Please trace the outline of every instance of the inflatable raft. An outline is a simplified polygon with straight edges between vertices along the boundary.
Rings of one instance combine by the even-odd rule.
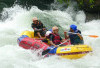
[[[68,42],[64,44],[66,44],[66,46],[61,46],[57,48],[52,49],[54,53],[49,53],[49,52],[45,55],[55,55],[55,54],[64,58],[71,59],[77,59],[81,58],[91,52],[92,52],[92,48],[90,46],[86,45],[67,45],[70,43]],[[24,31],[18,39],[19,46],[23,47],[25,49],[36,49],[34,50],[42,49],[43,51],[48,49],[49,47],[49,45],[45,43],[40,40],[35,39],[38,37],[34,37],[34,32],[32,31]]]

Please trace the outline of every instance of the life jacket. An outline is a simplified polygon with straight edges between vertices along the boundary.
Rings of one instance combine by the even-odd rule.
[[[83,44],[83,40],[81,40],[77,34],[75,34],[69,33],[69,37],[71,42],[71,44],[75,45],[78,44]],[[81,35],[81,31],[79,30],[77,30],[73,33],[80,33]],[[70,31],[69,30],[69,32],[70,32]]]
[[[53,43],[57,45],[61,43],[60,36],[57,34],[52,33],[49,35],[53,35],[54,36]]]

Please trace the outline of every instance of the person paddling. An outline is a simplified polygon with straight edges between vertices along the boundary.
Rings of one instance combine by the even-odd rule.
[[[70,38],[71,44],[74,45],[80,44],[84,44],[83,38],[81,34],[81,31],[77,29],[77,26],[73,24],[71,26],[70,24],[70,29],[67,36],[67,32],[66,31],[64,32],[65,38],[66,39]],[[76,34],[75,35],[75,33],[76,33]]]
[[[37,35],[39,38],[42,38],[42,35],[44,37],[46,32],[46,28],[45,27],[42,23],[42,22],[37,19],[37,17],[33,17],[33,24],[32,22],[31,26],[34,30],[35,36]]]

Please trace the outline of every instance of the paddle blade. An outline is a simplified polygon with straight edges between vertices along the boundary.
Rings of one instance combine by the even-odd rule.
[[[95,38],[99,37],[100,36],[93,35],[89,35],[87,36]]]
[[[49,49],[48,49],[44,51],[43,50],[42,55],[48,54],[47,53],[51,50]]]

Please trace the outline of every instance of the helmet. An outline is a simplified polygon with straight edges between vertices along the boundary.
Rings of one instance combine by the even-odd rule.
[[[74,25],[70,25],[70,28],[74,30],[75,32],[77,30],[77,26],[73,24]]]
[[[49,33],[53,33],[51,31],[47,31],[45,35],[45,36],[49,36],[51,34]]]
[[[38,20],[37,17],[33,17],[33,21]]]
[[[55,26],[53,28],[52,26],[52,31],[55,30],[59,29],[57,28],[59,27]]]

